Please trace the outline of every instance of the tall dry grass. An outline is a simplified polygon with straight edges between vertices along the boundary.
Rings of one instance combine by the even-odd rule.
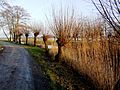
[[[119,41],[120,39],[113,36],[108,36],[110,37],[105,36],[102,28],[100,25],[100,24],[89,25],[84,27],[84,30],[81,31],[80,36],[81,36],[79,41],[75,42],[74,41],[69,45],[63,48],[62,50],[62,54],[64,61],[73,67],[73,68],[77,70],[81,73],[85,74],[91,78],[98,89],[103,90],[114,90],[115,86],[120,78],[120,67],[119,69],[120,64],[119,59],[120,61],[120,45]]]
[[[85,75],[87,81],[88,77],[91,83],[92,80],[97,89],[102,90],[114,90],[114,89],[120,78],[120,67],[119,69],[120,64],[119,59],[120,61],[120,44],[119,42],[120,38],[117,37],[117,38],[111,35],[105,35],[105,33],[106,29],[101,21],[97,20],[94,22],[90,22],[86,20],[78,22],[74,16],[74,13],[69,14],[68,11],[65,11],[65,13],[61,10],[59,13],[53,12],[53,22],[50,26],[50,29],[53,30],[53,33],[57,39],[58,50],[58,54],[54,57],[58,57],[54,59],[56,59],[63,60],[79,72]]]

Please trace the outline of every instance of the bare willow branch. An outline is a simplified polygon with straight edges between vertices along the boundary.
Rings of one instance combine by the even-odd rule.
[[[120,35],[120,4],[119,0],[91,0],[94,5],[99,12],[102,16],[108,23],[113,29],[115,31],[119,34],[117,35]]]

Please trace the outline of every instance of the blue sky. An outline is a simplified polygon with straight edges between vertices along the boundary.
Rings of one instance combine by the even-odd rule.
[[[13,5],[18,5],[22,7],[26,10],[27,10],[28,13],[30,13],[31,17],[32,20],[35,21],[44,23],[46,20],[46,16],[44,15],[47,15],[47,17],[50,17],[52,9],[53,7],[56,10],[60,10],[61,7],[66,7],[73,8],[75,10],[76,14],[81,15],[79,16],[83,15],[82,16],[90,18],[90,19],[93,18],[97,17],[97,13],[98,13],[94,6],[93,5],[90,1],[91,0],[10,0],[9,3]],[[0,33],[0,37],[3,37],[3,33],[1,31]]]

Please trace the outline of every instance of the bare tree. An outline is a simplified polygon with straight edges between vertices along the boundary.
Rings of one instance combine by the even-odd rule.
[[[6,6],[10,6],[8,2],[8,0],[0,0],[0,8],[3,9],[1,8],[6,8]]]
[[[28,43],[28,38],[30,31],[30,26],[26,25],[25,28],[24,32],[26,39],[26,46]]]
[[[14,29],[16,29],[16,42],[18,38],[19,40],[18,41],[20,45],[21,43],[21,36],[25,33],[27,29],[26,30],[26,26],[21,24],[22,25],[16,26],[18,27]]]
[[[30,25],[30,27],[34,34],[34,46],[36,46],[36,39],[40,32],[42,28],[41,29],[41,24],[35,23],[34,23]]]
[[[29,13],[26,12],[22,7],[18,6],[13,6],[13,13],[14,17],[13,15],[14,19],[15,23],[14,22],[15,28],[18,28],[20,26],[18,25],[24,24],[22,25],[26,24],[26,23],[29,19],[30,16]],[[17,40],[15,39],[16,37],[16,31],[17,29],[13,29],[14,36],[14,40]]]
[[[12,17],[11,13],[12,9],[10,5],[7,4],[6,6],[6,4],[3,6],[7,8],[3,8],[0,13],[0,22],[2,25],[3,31],[5,27],[7,31],[8,29],[10,33],[10,42],[11,40],[11,36],[12,30],[11,32],[12,24],[13,21],[11,15]],[[5,33],[7,32],[5,31],[4,31]],[[4,24],[3,25],[3,23],[4,23]],[[7,35],[7,37],[8,37],[8,36]]]
[[[82,19],[77,21],[76,21],[74,25],[75,28],[73,32],[73,37],[75,41],[79,41],[78,40],[80,37],[80,33],[83,29],[83,23]]]
[[[102,16],[108,23],[119,36],[120,34],[120,1],[118,0],[91,0],[94,5]]]
[[[118,0],[90,0],[92,1],[94,5],[102,16],[108,23],[113,29],[117,34],[116,36],[120,36],[120,1]],[[112,65],[114,69],[114,80],[116,83],[116,85],[115,85],[113,90],[118,90],[120,87],[120,81],[119,66],[119,60],[117,59],[112,58],[112,64],[114,65]],[[111,44],[111,42],[114,43],[113,39],[114,40],[113,36],[112,38],[110,33],[109,35],[109,41],[108,39],[110,46]],[[109,46],[109,50],[112,50],[110,49],[114,47]],[[110,54],[112,52],[113,54],[113,51],[109,51]],[[117,54],[119,55],[119,50],[118,52],[116,55],[117,57]],[[117,52],[117,50],[115,51]],[[111,55],[112,57],[112,54]],[[113,56],[114,58],[114,55]]]
[[[64,11],[60,10],[59,13],[54,11],[53,9],[53,22],[51,26],[50,26],[53,33],[57,39],[56,41],[58,46],[58,53],[55,57],[56,62],[57,61],[61,60],[62,56],[61,57],[62,53],[62,47],[63,47],[70,42],[73,38],[73,32],[74,32],[76,28],[75,29],[76,24],[75,26],[76,21],[74,13],[74,11],[73,9],[71,13],[68,9]]]
[[[43,25],[42,29],[41,33],[42,31],[42,36],[45,47],[46,54],[48,54],[49,53],[48,44],[47,42],[49,38],[51,38],[50,32],[46,29],[48,28],[44,26],[46,25]]]
[[[22,25],[27,23],[27,20],[28,22],[30,15],[26,12],[28,11],[25,11],[22,7],[18,6],[12,6],[8,5],[8,7],[7,5],[5,9],[4,7],[3,11],[2,9],[0,13],[1,17],[2,18],[0,18],[3,23],[4,21],[6,28],[7,26],[10,33],[10,42],[11,40],[12,35],[13,37],[13,38],[14,43],[17,39],[16,36],[17,38],[16,33],[18,31],[15,31],[19,29],[16,29],[20,27],[18,26],[21,25],[22,23]]]
[[[3,29],[3,32],[8,40],[9,42],[9,38],[6,32],[5,31],[5,23],[1,22],[0,23],[0,27],[2,31]]]
[[[49,35],[47,34],[43,34],[42,38],[43,36],[43,41],[45,45],[45,48],[47,55],[49,51],[47,42],[49,37]]]

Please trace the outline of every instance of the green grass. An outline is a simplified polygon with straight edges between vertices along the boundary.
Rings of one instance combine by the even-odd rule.
[[[65,90],[64,87],[63,87],[56,82],[56,75],[53,71],[52,69],[54,68],[50,65],[53,65],[49,63],[51,62],[48,62],[48,58],[46,58],[45,54],[45,50],[37,47],[25,46],[24,46],[32,56],[37,63],[39,64],[42,70],[42,72],[48,79],[49,81],[50,79],[50,82],[52,90]]]
[[[27,49],[34,59],[40,66],[44,75],[48,78],[49,81],[50,79],[50,83],[52,90],[74,90],[78,89],[80,90],[84,90],[85,86],[83,84],[80,80],[79,78],[80,78],[78,73],[75,72],[72,68],[65,64],[56,62],[53,60],[49,58],[45,55],[45,50],[41,48],[28,46],[23,46]]]

